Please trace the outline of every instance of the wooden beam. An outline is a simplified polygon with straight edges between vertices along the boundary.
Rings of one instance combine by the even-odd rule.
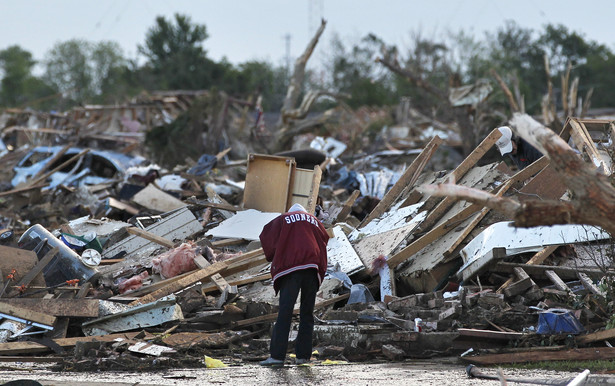
[[[47,352],[51,350],[49,347],[39,343],[31,341],[22,341],[16,342],[0,343],[0,356],[10,355],[29,354]],[[142,332],[129,332],[127,333],[123,333],[111,334],[100,336],[78,337],[72,338],[54,339],[53,342],[64,348],[69,348],[75,346],[77,342],[90,342],[94,341],[101,342],[111,342],[118,338],[127,339],[132,339]],[[152,337],[149,333],[145,338]]]
[[[33,311],[55,317],[85,317],[90,318],[99,316],[99,299],[66,299],[62,298],[56,299],[26,298],[2,298],[0,302],[1,303]]]
[[[559,276],[552,270],[545,270],[545,274],[552,282],[558,290],[564,291],[568,293],[572,293],[571,289],[567,286]]]
[[[220,272],[229,266],[224,262],[217,262],[205,268],[197,271],[153,292],[134,301],[128,304],[131,306],[142,304],[149,303],[183,289],[195,283],[209,278],[213,275]]]
[[[354,203],[360,194],[360,190],[354,190],[345,202],[342,208],[333,221],[331,221],[331,224],[336,224],[336,223],[345,221],[352,209]]]
[[[615,359],[615,348],[607,347],[594,347],[590,348],[581,348],[564,350],[546,351],[533,351],[510,353],[473,356],[471,357],[467,356],[460,359],[466,362],[482,365],[493,365],[511,363],[530,363],[548,361],[562,361],[569,360],[573,361],[594,360],[610,360]]]
[[[450,180],[454,181],[455,183],[461,179],[497,141],[501,137],[501,133],[496,127],[468,156],[446,177]],[[428,229],[440,219],[457,200],[456,198],[446,196],[433,210],[432,210],[420,226],[420,229],[424,231]]]
[[[229,281],[228,284],[234,286],[239,286],[265,280],[271,279],[271,273],[265,273],[263,274],[244,279],[237,280],[233,281]],[[206,286],[202,287],[201,292],[204,294],[218,290],[217,286],[213,284]]]
[[[39,323],[43,325],[49,326],[53,326],[56,320],[54,316],[46,314],[42,312],[35,311],[21,307],[2,302],[0,302],[0,313],[27,320],[31,322]]]
[[[557,249],[557,245],[549,246],[536,253],[527,263],[529,265],[536,265],[540,264]],[[495,293],[502,293],[506,287],[513,283],[513,279],[511,278],[505,282]]]
[[[374,219],[379,217],[388,210],[391,205],[396,202],[403,190],[414,185],[426,165],[431,158],[438,147],[442,143],[442,139],[436,135],[431,140],[407,168],[397,182],[393,186],[384,196],[377,205],[361,223],[357,228],[361,228],[365,226]]]
[[[175,244],[174,242],[159,236],[152,233],[136,227],[125,227],[126,231],[130,234],[138,236],[168,248],[174,248]]]
[[[269,322],[275,321],[278,313],[271,313],[273,314],[262,315],[262,316],[246,319],[240,321],[232,322],[232,328],[245,327],[251,325]],[[314,310],[319,309],[349,298],[350,294],[339,295],[335,297],[315,304]],[[299,314],[299,308],[293,310],[293,315]]]

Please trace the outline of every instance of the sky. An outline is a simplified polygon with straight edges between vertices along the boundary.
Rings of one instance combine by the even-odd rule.
[[[323,17],[327,22],[326,29],[311,61],[326,55],[327,43],[337,34],[348,46],[372,32],[390,45],[408,47],[413,32],[428,38],[441,36],[446,32],[464,30],[482,38],[485,31],[495,32],[507,20],[513,20],[522,27],[540,30],[545,24],[566,24],[570,30],[580,33],[587,39],[615,48],[615,34],[611,32],[612,19],[615,2],[611,0],[587,0],[582,2],[566,0],[303,0],[37,0],[0,0],[0,50],[16,44],[33,54],[35,60],[42,60],[54,44],[72,39],[82,39],[93,42],[114,41],[120,44],[126,57],[138,59],[137,45],[144,43],[147,30],[154,25],[156,16],[163,16],[170,20],[176,12],[190,16],[192,22],[206,25],[209,37],[204,43],[208,56],[217,61],[224,57],[234,65],[251,60],[265,60],[277,65],[284,65],[288,57],[292,60],[302,53]]]

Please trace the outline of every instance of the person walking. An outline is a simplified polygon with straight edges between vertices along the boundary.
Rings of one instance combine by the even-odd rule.
[[[294,204],[287,212],[280,215],[265,225],[259,237],[267,261],[271,262],[271,273],[275,293],[279,295],[279,311],[272,333],[270,345],[270,357],[259,363],[264,366],[283,366],[288,346],[288,341],[294,306],[301,292],[298,334],[295,347],[296,364],[304,364],[310,361],[312,350],[312,339],[314,323],[313,313],[317,291],[324,278],[327,267],[327,244],[329,236],[323,224],[313,215],[309,213],[299,204]]]

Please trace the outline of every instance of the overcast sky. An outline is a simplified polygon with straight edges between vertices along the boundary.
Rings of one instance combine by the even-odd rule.
[[[319,0],[62,0],[0,0],[0,50],[16,44],[31,52],[37,60],[43,59],[45,54],[56,43],[76,38],[94,42],[109,40],[119,42],[127,58],[137,57],[137,45],[144,42],[146,31],[153,26],[157,16],[164,16],[169,19],[176,13],[189,15],[193,22],[205,25],[210,36],[203,45],[212,59],[219,60],[224,56],[232,63],[236,64],[254,59],[267,60],[275,64],[284,64],[287,48],[285,36],[290,35],[290,55],[293,59],[303,51],[322,17],[328,22],[322,41],[316,49],[322,51],[333,34],[337,34],[347,43],[354,43],[367,34],[372,32],[389,43],[407,47],[411,32],[419,31],[426,37],[440,37],[447,29],[472,31],[482,38],[485,30],[493,32],[507,20],[514,20],[523,27],[538,29],[548,23],[562,23],[589,39],[614,47],[615,39],[612,29],[615,2],[610,0],[587,0],[583,2],[568,0]]]

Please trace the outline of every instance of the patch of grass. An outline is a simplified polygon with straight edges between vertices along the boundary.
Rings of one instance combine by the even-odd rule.
[[[593,373],[615,372],[615,361],[607,360],[589,360],[585,361],[550,361],[527,363],[519,363],[499,366],[504,368],[519,369],[533,369],[557,371],[578,372],[588,369]]]

